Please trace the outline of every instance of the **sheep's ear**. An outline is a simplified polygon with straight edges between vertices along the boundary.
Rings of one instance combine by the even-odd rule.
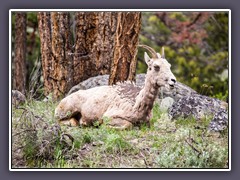
[[[150,63],[151,59],[145,51],[144,56],[145,61],[148,65]]]
[[[157,53],[157,56],[160,60],[161,56],[160,53]]]
[[[164,47],[162,47],[162,58],[165,59]]]

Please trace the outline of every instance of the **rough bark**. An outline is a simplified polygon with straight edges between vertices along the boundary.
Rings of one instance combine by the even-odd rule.
[[[56,99],[63,95],[71,88],[73,80],[73,60],[71,54],[72,53],[71,48],[71,43],[70,20],[70,14],[65,12],[54,12],[50,13],[42,12],[38,14],[39,27],[39,31],[41,43],[41,47],[42,61],[44,81],[45,91],[45,95],[48,95],[49,93],[53,93],[53,98]]]
[[[128,79],[133,80],[135,76],[136,65],[136,61],[135,57],[137,52],[138,37],[140,29],[140,13],[100,12],[75,12],[75,44],[73,48],[73,54],[71,50],[70,33],[69,21],[70,21],[69,13],[62,13],[54,12],[50,14],[42,11],[39,15],[39,28],[41,43],[42,62],[43,66],[45,91],[46,96],[53,91],[54,97],[58,97],[68,91],[70,87],[91,77],[98,75],[110,74],[112,71],[112,79],[111,84]]]
[[[52,68],[55,71],[51,71],[50,77],[53,81],[53,92],[54,90],[53,96],[57,98],[58,97],[64,94],[71,88],[72,84],[72,72],[73,63],[71,53],[71,42],[70,21],[70,14],[65,12],[66,13],[53,12],[51,13],[52,31],[52,53],[53,55]]]
[[[14,70],[13,85],[13,89],[15,89],[25,94],[26,82],[26,13],[20,12],[15,14],[15,34],[14,57]]]
[[[117,13],[115,12],[100,12],[102,13],[98,13],[98,24],[96,42],[93,47],[94,57],[96,65],[97,71],[99,72],[98,75],[108,74],[110,73],[111,63],[114,53],[114,45],[115,35],[117,24]]]
[[[38,14],[38,26],[40,39],[41,45],[41,59],[43,72],[44,84],[44,94],[47,96],[53,90],[52,81],[49,77],[50,76],[51,64],[53,59],[51,46],[52,42],[51,37],[51,28],[50,17],[50,13],[46,12],[41,12],[39,13]]]
[[[92,61],[92,54],[91,52],[93,44],[96,38],[96,28],[97,14],[93,12],[86,13],[82,12],[77,12],[79,13],[75,13],[75,17],[76,25],[75,29],[76,31],[76,35],[74,53],[74,84],[75,84],[86,79],[93,73],[95,69],[95,65]]]
[[[114,51],[114,55],[111,66],[111,71],[110,75],[109,82],[110,85],[114,84],[119,81],[131,80],[132,81],[134,80],[136,72],[136,67],[137,59],[136,59],[138,40],[140,30],[141,22],[141,13],[139,12],[119,12],[117,16],[117,27],[115,37]]]
[[[89,78],[90,77],[98,75],[109,74],[110,70],[111,61],[113,58],[114,35],[116,30],[117,13],[111,12],[79,12],[75,14],[76,28],[75,27],[76,32],[76,36],[74,54],[74,84],[78,84],[80,82]]]

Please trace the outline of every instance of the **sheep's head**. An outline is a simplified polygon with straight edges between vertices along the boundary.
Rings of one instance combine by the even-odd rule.
[[[155,52],[152,48],[149,47],[144,45],[140,45],[140,47],[142,47],[146,49],[151,53],[152,57],[151,59],[145,51],[144,57],[146,64],[147,62],[148,67],[147,76],[150,76],[149,80],[150,79],[152,84],[155,84],[160,87],[166,86],[164,87],[168,88],[173,89],[176,82],[176,78],[173,74],[170,68],[171,66],[165,58],[164,52],[164,48],[162,48],[162,55],[159,55],[161,54]]]
[[[61,101],[58,105],[55,110],[55,118],[58,120],[63,120],[71,118],[77,115],[80,112],[77,109],[76,104],[73,98],[73,95],[71,95],[66,98],[65,98],[62,100]]]

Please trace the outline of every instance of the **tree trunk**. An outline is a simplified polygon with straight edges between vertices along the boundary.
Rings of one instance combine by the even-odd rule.
[[[25,94],[26,82],[26,13],[18,12],[20,13],[16,13],[15,18],[15,36],[14,55],[15,53],[14,62],[14,70],[13,85],[13,89],[15,89]]]
[[[51,12],[52,32],[52,51],[53,57],[52,68],[55,71],[51,71],[51,75],[50,77],[53,81],[53,85],[54,97],[58,97],[65,94],[72,86],[73,74],[73,60],[71,54],[71,48],[72,44],[71,42],[70,21],[70,14],[65,12],[63,13],[53,12],[52,14]]]
[[[79,13],[75,13],[75,17],[76,25],[75,29],[76,33],[75,45],[74,54],[74,84],[75,84],[88,78],[89,76],[94,75],[95,68],[95,64],[93,63],[92,56],[92,47],[94,42],[96,38],[96,29],[97,13],[91,12],[87,13],[81,12],[77,12]]]
[[[111,61],[113,58],[114,35],[116,30],[117,13],[111,12],[80,12],[75,14],[76,28],[76,35],[74,55],[74,84],[78,84],[80,82],[89,78],[90,77],[98,75],[109,74],[110,70]]]
[[[139,12],[119,12],[117,18],[117,27],[115,37],[114,52],[114,56],[112,60],[110,77],[109,79],[109,83],[110,85],[114,84],[119,81],[123,81],[127,80],[134,81],[136,72],[136,65],[137,61],[136,57],[137,51],[137,47],[139,40],[139,35],[141,24],[141,13]]]
[[[39,30],[41,42],[41,47],[44,82],[46,95],[53,91],[53,94],[55,98],[65,93],[74,85],[96,75],[111,74],[111,84],[125,80],[134,80],[136,68],[136,58],[139,30],[140,32],[140,22],[141,14],[132,12],[128,13],[114,12],[79,12],[75,13],[75,38],[74,53],[71,53],[70,29],[69,25],[70,18],[69,13],[62,13],[54,12],[50,14],[45,12],[38,13],[39,25]]]
[[[114,45],[115,35],[117,24],[117,13],[115,12],[101,12],[99,13],[98,14],[98,26],[97,33],[96,42],[93,47],[94,57],[96,65],[97,70],[99,75],[108,74],[110,73],[111,63],[114,53]]]
[[[70,14],[65,12],[53,12],[49,13],[45,12],[42,12],[38,14],[39,27],[39,31],[41,43],[42,64],[43,70],[44,83],[45,91],[45,96],[52,92],[53,94],[53,98],[56,99],[60,97],[66,93],[73,85],[73,60],[71,54],[71,49],[72,43],[71,43],[70,20]]]
[[[51,36],[51,28],[50,17],[50,13],[46,12],[41,12],[39,13],[38,14],[38,19],[39,33],[41,45],[41,59],[43,72],[44,86],[44,93],[46,96],[51,92],[53,88],[51,80],[49,77],[50,75],[50,69],[53,57],[52,58],[51,41],[52,43]]]

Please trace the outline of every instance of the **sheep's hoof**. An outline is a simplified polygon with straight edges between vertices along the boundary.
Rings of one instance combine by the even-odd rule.
[[[80,125],[78,120],[77,120],[74,118],[69,118],[71,119],[61,120],[59,122],[60,125],[65,125],[73,127],[79,126]]]
[[[114,129],[121,130],[131,130],[133,128],[133,124],[130,122],[125,120],[119,119],[113,119],[108,125],[109,127]]]

